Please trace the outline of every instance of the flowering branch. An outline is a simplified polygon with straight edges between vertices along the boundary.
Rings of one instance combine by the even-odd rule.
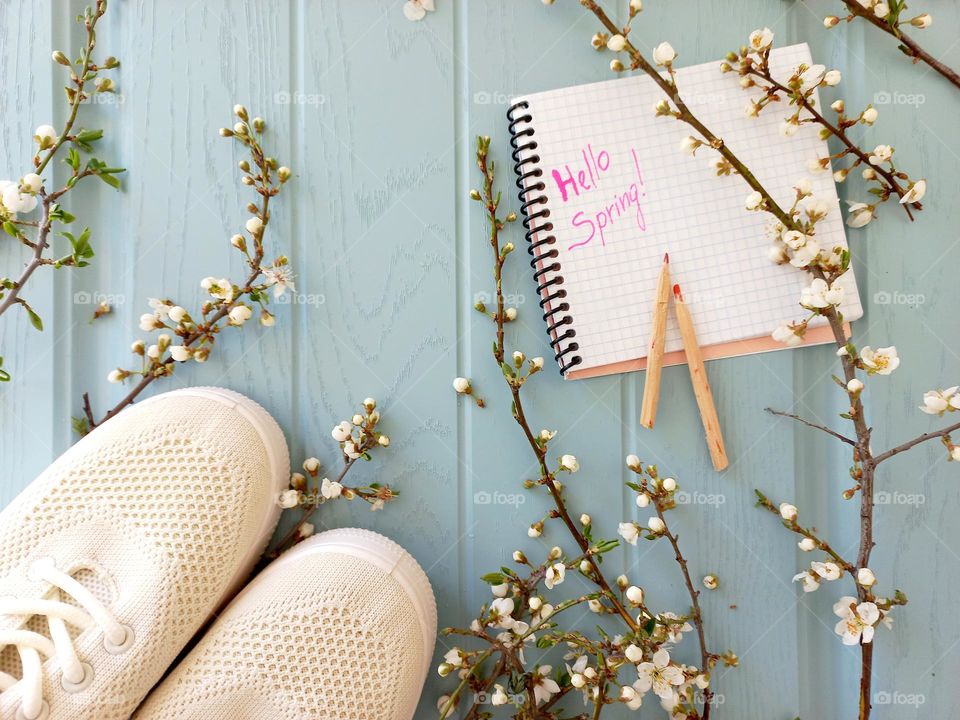
[[[789,413],[779,413],[827,433],[853,447],[853,464],[849,472],[855,484],[842,494],[848,500],[860,493],[860,542],[856,562],[846,561],[811,530],[796,524],[797,508],[784,502],[778,509],[757,490],[761,506],[781,516],[788,529],[803,536],[800,549],[824,551],[830,560],[816,563],[793,578],[809,592],[817,589],[822,581],[838,580],[845,572],[856,577],[857,598],[842,597],[833,609],[841,620],[836,629],[846,644],[861,645],[860,720],[870,718],[874,627],[889,620],[892,607],[906,603],[906,597],[898,590],[893,600],[875,597],[871,589],[877,580],[868,565],[875,542],[873,529],[875,471],[879,462],[929,439],[940,437],[947,448],[949,459],[960,461],[960,449],[949,437],[960,425],[924,435],[875,457],[870,446],[872,430],[866,420],[861,395],[865,385],[858,375],[889,375],[900,365],[895,346],[857,349],[848,339],[840,307],[844,294],[840,280],[849,268],[850,252],[844,247],[821,248],[816,238],[816,226],[831,210],[827,203],[814,197],[809,180],[798,180],[792,206],[782,207],[732,151],[693,115],[680,96],[673,67],[676,53],[666,41],[655,48],[651,64],[629,40],[630,24],[641,11],[643,2],[631,0],[628,25],[618,28],[594,0],[581,0],[581,4],[599,19],[605,31],[593,36],[593,47],[628,54],[630,69],[643,71],[668,95],[655,106],[656,115],[672,117],[691,126],[699,136],[685,138],[681,148],[692,154],[705,145],[720,153],[714,164],[718,176],[740,175],[752,190],[745,201],[746,210],[769,213],[774,219],[772,230],[778,243],[769,252],[772,261],[805,269],[813,279],[801,293],[800,305],[809,314],[799,321],[779,326],[772,337],[793,346],[800,343],[811,321],[823,318],[831,329],[844,376],[833,378],[844,391],[850,406],[841,416],[852,423],[855,437],[848,437]],[[878,202],[851,204],[848,225],[861,228],[873,219],[877,204],[895,196],[910,214],[926,191],[925,180],[914,181],[893,166],[891,146],[879,145],[868,155],[847,139],[845,130],[858,122],[869,125],[875,121],[878,113],[870,106],[855,119],[846,117],[842,100],[832,106],[839,116],[835,124],[828,121],[814,107],[813,94],[818,87],[838,84],[841,75],[820,66],[799,66],[784,84],[773,79],[767,63],[774,34],[767,29],[753,31],[748,46],[733,54],[721,65],[721,72],[732,72],[732,62],[738,62],[742,87],[760,87],[765,95],[751,102],[748,114],[755,116],[768,105],[787,97],[794,110],[784,123],[784,134],[791,135],[803,122],[821,125],[821,138],[836,136],[844,147],[837,156],[817,159],[813,171],[827,170],[831,159],[851,158],[851,164],[837,171],[834,180],[843,182],[850,170],[863,165],[862,176],[877,186],[870,189]],[[960,410],[960,396],[956,387],[925,394],[923,410],[933,415]],[[627,69],[618,57],[609,64],[614,73]],[[655,65],[666,69],[664,78]]]
[[[60,133],[50,125],[42,125],[35,130],[34,139],[38,148],[33,160],[33,170],[16,181],[0,181],[0,224],[6,233],[30,250],[30,258],[16,278],[0,277],[0,316],[16,305],[26,312],[31,323],[38,331],[43,329],[42,319],[22,295],[25,286],[39,268],[85,267],[94,254],[90,242],[90,228],[85,228],[78,236],[66,231],[60,233],[71,244],[71,253],[58,257],[48,256],[47,251],[51,246],[51,234],[55,224],[69,225],[76,218],[60,206],[60,200],[84,178],[95,176],[116,189],[120,184],[116,176],[124,169],[110,166],[92,156],[84,164],[78,151],[93,152],[93,144],[103,137],[103,130],[74,130],[80,107],[92,94],[115,92],[115,86],[111,79],[99,76],[102,71],[116,69],[120,63],[115,57],[109,57],[100,65],[93,60],[93,52],[96,46],[96,26],[107,9],[107,0],[98,0],[94,8],[87,7],[78,20],[85,28],[86,40],[79,59],[71,62],[62,51],[54,51],[52,61],[69,69],[69,84],[65,87],[68,115]],[[52,159],[66,146],[68,150],[64,161],[71,171],[65,186],[54,190],[49,187],[50,180],[42,177]],[[39,220],[26,220],[22,216],[30,213],[40,204]],[[4,360],[0,356],[0,381],[9,381],[10,375],[1,368]]]
[[[516,718],[558,719],[554,706],[569,693],[579,692],[592,711],[577,718],[599,718],[603,710],[616,702],[636,711],[651,688],[665,709],[677,716],[697,720],[710,717],[713,697],[709,673],[719,660],[734,666],[738,660],[732,652],[719,657],[707,649],[699,597],[675,533],[667,526],[666,513],[675,507],[676,480],[659,476],[655,466],[643,466],[635,455],[627,456],[627,467],[638,477],[627,485],[636,492],[636,505],[646,508],[653,503],[656,514],[643,526],[633,522],[619,523],[618,535],[634,546],[641,536],[653,542],[665,536],[672,547],[691,599],[690,613],[653,612],[645,602],[643,588],[632,584],[625,574],[609,581],[601,569],[603,556],[620,545],[620,540],[596,538],[591,517],[583,513],[576,521],[569,508],[560,474],[579,472],[580,466],[574,455],[560,455],[555,468],[547,457],[556,431],[533,432],[523,403],[522,388],[543,366],[543,358],[528,359],[518,350],[507,356],[504,327],[507,317],[502,286],[502,270],[514,247],[510,242],[500,244],[500,233],[517,215],[498,216],[501,194],[494,191],[494,163],[488,159],[490,138],[480,137],[477,146],[477,162],[483,178],[483,189],[471,191],[471,197],[483,205],[490,231],[489,241],[494,260],[496,308],[477,307],[478,311],[492,318],[496,327],[493,354],[510,392],[512,412],[538,467],[538,479],[525,481],[528,489],[544,487],[553,502],[548,514],[530,525],[527,536],[540,538],[549,522],[558,519],[577,545],[573,556],[554,546],[543,561],[535,564],[519,549],[512,554],[519,571],[506,566],[481,578],[490,585],[494,597],[467,629],[446,629],[445,634],[474,638],[487,646],[480,651],[452,647],[437,670],[443,676],[457,672],[461,682],[439,705],[441,719],[448,717],[469,689],[476,693],[466,718],[489,717],[480,707],[488,699],[494,706],[513,705]],[[562,611],[585,604],[592,613],[610,615],[622,623],[623,632],[612,638],[601,631],[598,638],[561,628],[557,617]],[[568,648],[566,671],[553,672],[551,665],[527,664],[523,651],[530,642],[543,649],[564,645]],[[568,572],[577,572],[593,587],[591,592],[552,605],[541,594],[563,583]],[[701,668],[678,664],[670,658],[670,650],[695,628],[700,642]],[[621,669],[636,672],[636,682],[620,680]],[[716,577],[705,577],[705,587],[717,587]]]
[[[741,86],[746,89],[757,88],[765,92],[759,99],[751,100],[747,113],[756,118],[764,108],[785,99],[797,110],[780,126],[784,135],[792,136],[804,122],[821,125],[821,139],[835,137],[844,148],[836,155],[816,160],[820,167],[814,167],[815,172],[827,169],[831,162],[851,156],[853,163],[834,172],[834,180],[840,184],[847,179],[848,173],[862,165],[862,178],[878,185],[869,192],[878,198],[877,204],[882,203],[892,196],[896,197],[912,221],[911,206],[918,210],[922,209],[919,202],[926,190],[926,181],[910,182],[909,177],[895,168],[892,159],[893,149],[886,145],[879,145],[870,153],[861,150],[850,138],[846,130],[859,124],[873,126],[878,116],[877,110],[870,105],[855,117],[847,117],[844,100],[837,100],[830,106],[837,114],[836,124],[829,121],[817,110],[815,92],[822,86],[833,87],[840,82],[841,76],[838,70],[827,70],[822,66],[799,66],[788,80],[781,82],[774,78],[769,64],[773,33],[767,28],[752,33],[748,46],[743,46],[738,52],[731,52],[721,66],[721,72],[733,72],[732,63],[737,63],[737,71],[741,78]],[[856,212],[851,218],[851,225],[859,219],[869,220],[876,205],[870,207],[871,215]],[[909,184],[904,188],[900,181],[905,181]]]
[[[900,15],[907,6],[905,0],[842,0],[849,13],[844,19],[849,23],[857,16],[880,30],[890,35],[899,42],[898,49],[911,59],[914,64],[922,61],[945,78],[956,87],[960,89],[960,74],[927,52],[912,38],[901,30],[905,25],[922,30],[929,27],[934,21],[929,13],[922,13],[906,20],[901,20]],[[824,25],[828,28],[835,27],[842,19],[836,16],[827,16],[824,20]]]
[[[307,457],[302,466],[306,475],[296,472],[291,475],[290,487],[277,498],[280,506],[286,509],[301,508],[301,513],[293,528],[267,551],[260,562],[266,564],[297,543],[313,534],[315,528],[310,522],[313,515],[322,504],[341,498],[348,500],[360,499],[370,504],[372,511],[381,510],[386,503],[398,497],[399,493],[386,484],[372,483],[367,486],[347,486],[344,481],[348,473],[358,460],[370,461],[373,451],[390,446],[390,438],[378,430],[381,417],[375,398],[366,398],[363,402],[362,412],[337,424],[331,432],[332,438],[338,443],[342,458],[342,467],[334,480],[320,476],[321,464],[316,457]]]
[[[849,445],[856,446],[856,441],[833,430],[823,425],[811,422],[795,414],[776,410],[768,407],[764,410],[772,415],[790,418],[799,422],[809,427],[820,430]]]
[[[156,380],[172,374],[177,363],[189,361],[206,362],[218,336],[227,327],[242,327],[252,316],[254,307],[260,308],[260,324],[269,328],[276,321],[268,308],[271,287],[277,299],[288,289],[293,289],[293,277],[286,256],[278,255],[267,268],[263,264],[266,253],[264,236],[271,218],[270,203],[291,176],[291,171],[266,154],[259,140],[267,125],[259,116],[250,121],[246,108],[239,104],[233,109],[238,120],[232,129],[220,129],[221,136],[232,138],[248,150],[250,159],[239,162],[242,183],[253,188],[258,197],[246,207],[250,215],[245,224],[246,234],[234,234],[229,242],[243,255],[248,268],[247,278],[237,285],[226,278],[206,277],[200,285],[210,296],[194,315],[169,299],[150,299],[153,312],[140,316],[140,329],[146,332],[169,330],[180,340],[175,345],[170,334],[161,331],[152,345],[137,339],[131,346],[132,353],[140,358],[139,367],[131,369],[116,368],[108,376],[109,382],[122,383],[133,376],[139,379],[124,398],[98,420],[92,409],[88,394],[83,395],[83,418],[74,418],[74,427],[81,434],[85,434],[132,404],[141,393]]]

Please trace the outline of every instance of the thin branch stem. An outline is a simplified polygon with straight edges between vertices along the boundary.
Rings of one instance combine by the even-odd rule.
[[[900,50],[915,62],[922,61],[956,87],[960,89],[960,74],[922,48],[914,39],[903,32],[897,27],[893,27],[882,19],[877,17],[871,9],[865,8],[854,0],[842,0],[850,13],[865,20],[901,43]]]
[[[807,420],[795,414],[780,411],[767,407],[765,411],[776,416],[790,418],[809,427],[817,429],[832,436],[841,441],[855,447],[857,446],[857,441],[847,437],[825,426]]]
[[[879,465],[882,462],[917,445],[932,439],[944,438],[956,431],[960,430],[960,423],[956,423],[940,430],[925,433],[909,441],[903,443],[872,458],[873,466]]]

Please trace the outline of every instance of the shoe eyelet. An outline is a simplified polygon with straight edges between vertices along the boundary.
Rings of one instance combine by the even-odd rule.
[[[94,671],[91,665],[85,662],[80,662],[84,673],[83,677],[78,683],[74,683],[68,680],[65,675],[61,675],[61,685],[64,691],[71,694],[81,692],[89,687],[94,678]]]
[[[112,643],[105,635],[103,639],[104,650],[113,655],[118,655],[124,653],[132,647],[135,641],[135,634],[133,628],[127,625],[123,625],[125,636],[123,642],[118,644]]]
[[[47,702],[43,700],[39,714],[29,718],[24,712],[22,706],[17,709],[16,716],[16,720],[48,720],[50,715],[50,710]]]

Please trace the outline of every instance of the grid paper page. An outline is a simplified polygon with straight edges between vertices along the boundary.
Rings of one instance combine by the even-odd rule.
[[[809,280],[804,270],[768,261],[770,214],[745,211],[744,200],[751,190],[739,176],[717,177],[710,163],[719,154],[705,146],[692,158],[679,148],[693,128],[670,117],[654,117],[653,106],[664,94],[648,77],[631,77],[525,96],[537,147],[521,156],[539,155],[545,194],[569,306],[582,361],[577,370],[646,357],[655,289],[664,253],[670,253],[671,280],[680,284],[703,346],[767,336],[779,322],[802,318],[805,312],[798,304],[799,291]],[[688,107],[749,167],[782,207],[790,207],[796,194],[792,186],[802,178],[810,179],[815,196],[830,203],[830,215],[818,223],[817,242],[824,248],[847,244],[831,171],[812,174],[807,162],[829,154],[826,142],[819,139],[817,126],[803,125],[793,137],[784,137],[778,129],[790,110],[775,104],[756,118],[746,117],[747,101],[761,93],[740,89],[736,73],[720,74],[718,61],[679,70],[677,84]],[[809,48],[804,44],[773,50],[770,63],[775,76],[787,78],[799,63],[811,64]],[[852,271],[841,280],[846,292],[842,311],[847,321],[863,316]],[[665,351],[682,349],[679,330],[671,312]]]

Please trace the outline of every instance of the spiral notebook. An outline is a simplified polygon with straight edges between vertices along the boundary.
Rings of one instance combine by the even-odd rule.
[[[571,379],[643,369],[649,341],[652,303],[663,254],[669,252],[672,281],[680,283],[707,360],[784,348],[769,335],[778,324],[805,316],[798,297],[809,276],[802,269],[771,263],[766,253],[772,244],[767,213],[748,212],[743,205],[750,187],[738,176],[718,177],[710,162],[718,153],[703,147],[692,157],[681,151],[681,141],[692,132],[688,125],[669,117],[656,117],[652,109],[664,94],[647,76],[635,76],[518,97],[508,111],[519,194],[536,283],[551,343],[562,374]],[[788,109],[776,106],[751,119],[744,110],[753,95],[739,87],[737,74],[721,74],[717,62],[679,69],[676,82],[690,109],[740,157],[782,206],[792,205],[797,180],[809,178],[816,197],[829,203],[830,213],[817,227],[820,247],[847,246],[832,170],[812,174],[809,163],[830,154],[815,125],[804,125],[790,138],[779,131]],[[812,64],[808,46],[803,44],[773,50],[770,63],[775,76],[788,77],[799,63]],[[848,322],[863,315],[852,271],[841,280],[846,292],[841,311]],[[678,326],[669,318],[665,364],[685,362]],[[820,317],[811,324],[804,344],[824,343],[833,339]]]

